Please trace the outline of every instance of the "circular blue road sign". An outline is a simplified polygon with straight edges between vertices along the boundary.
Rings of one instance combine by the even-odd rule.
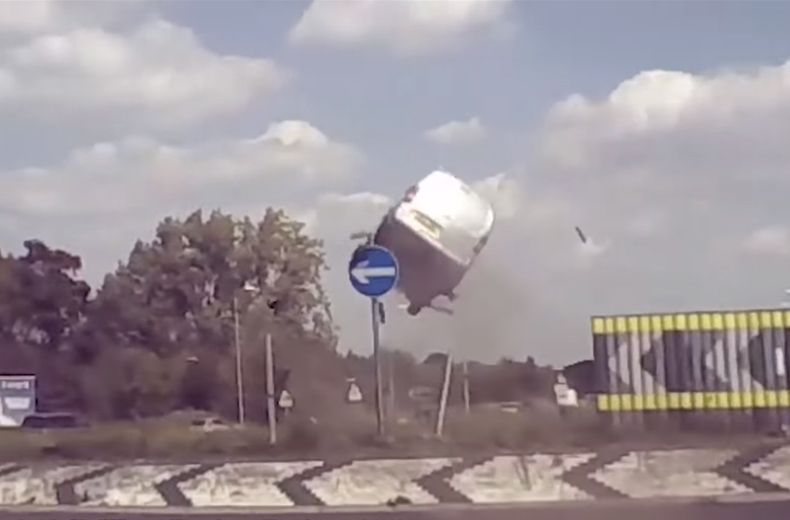
[[[398,282],[399,269],[396,257],[388,250],[379,246],[361,246],[355,251],[349,264],[349,278],[353,288],[364,296],[373,297],[382,296],[394,288]]]

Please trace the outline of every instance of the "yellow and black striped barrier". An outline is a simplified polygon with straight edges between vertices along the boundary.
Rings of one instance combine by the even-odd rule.
[[[784,422],[785,415],[790,424],[790,384],[787,348],[790,344],[790,310],[726,311],[644,315],[602,316],[592,318],[593,345],[598,391],[598,410],[615,414],[635,412],[696,412],[774,410],[777,421]]]

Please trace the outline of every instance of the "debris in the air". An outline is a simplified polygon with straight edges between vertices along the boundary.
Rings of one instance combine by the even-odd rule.
[[[583,231],[579,228],[581,227],[576,226],[575,229],[577,234],[582,242],[582,243],[586,244],[587,242],[587,238]]]

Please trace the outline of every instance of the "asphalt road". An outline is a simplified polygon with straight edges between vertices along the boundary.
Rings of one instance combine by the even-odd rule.
[[[790,496],[764,496],[743,501],[712,499],[595,501],[580,503],[559,503],[480,506],[475,505],[410,507],[387,509],[376,508],[332,509],[308,508],[292,508],[262,512],[227,509],[212,511],[204,509],[141,509],[122,511],[110,508],[87,510],[80,508],[63,508],[41,509],[28,508],[0,509],[0,520],[177,520],[191,518],[206,520],[424,520],[475,520],[479,519],[508,520],[616,520],[624,519],[653,520],[785,520],[790,517]]]

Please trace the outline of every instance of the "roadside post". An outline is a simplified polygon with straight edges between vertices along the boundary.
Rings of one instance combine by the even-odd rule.
[[[267,333],[265,339],[265,355],[266,383],[267,407],[267,413],[269,436],[269,441],[271,445],[277,444],[275,398],[274,369],[272,342],[271,334]]]
[[[349,264],[349,279],[354,289],[364,296],[370,298],[371,319],[375,370],[375,403],[377,415],[377,430],[380,437],[384,435],[383,401],[379,329],[381,321],[380,305],[379,298],[393,289],[397,283],[399,272],[397,258],[388,250],[379,246],[371,245],[369,238],[367,245],[361,246],[356,249]]]
[[[395,355],[394,351],[390,350],[387,350],[387,360],[388,382],[387,386],[388,392],[388,409],[390,416],[390,422],[394,421],[396,418],[396,401],[394,369]]]
[[[470,415],[470,393],[469,376],[468,361],[464,361],[462,366],[463,380],[463,393],[465,413],[466,415]]]
[[[452,359],[449,350],[446,355],[445,365],[443,375],[443,382],[441,390],[439,408],[437,417],[435,433],[437,437],[441,437],[443,435],[443,431],[450,385],[450,381],[452,369]]]

